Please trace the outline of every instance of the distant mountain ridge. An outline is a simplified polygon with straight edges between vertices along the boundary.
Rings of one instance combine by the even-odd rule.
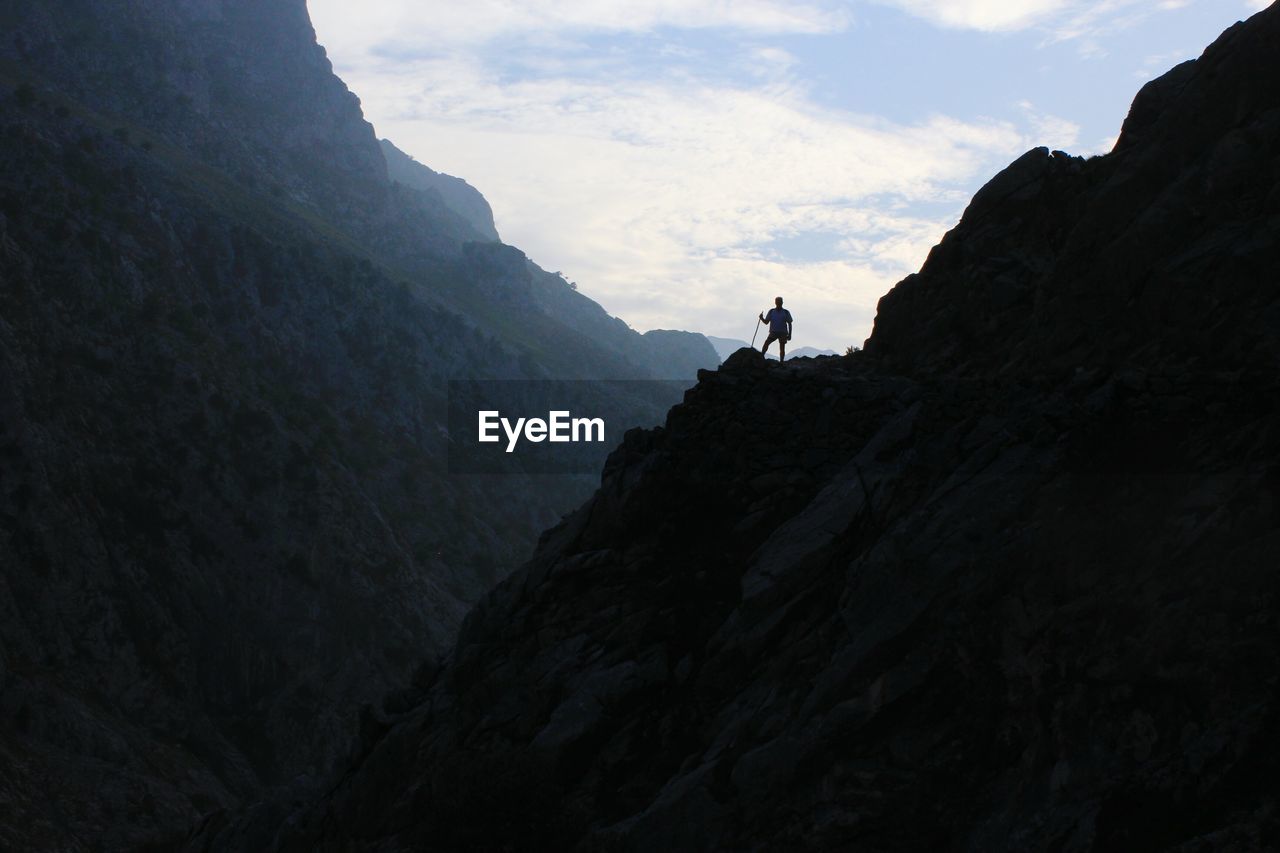
[[[698,370],[714,367],[719,362],[719,358],[708,338],[702,334],[680,330],[656,329],[643,333],[642,337],[653,346],[666,353],[666,358],[678,375],[696,374]]]

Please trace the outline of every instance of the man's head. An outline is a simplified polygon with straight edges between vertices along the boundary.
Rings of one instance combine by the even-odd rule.
[[[780,296],[775,298],[775,305],[780,308],[783,304],[783,300]]]

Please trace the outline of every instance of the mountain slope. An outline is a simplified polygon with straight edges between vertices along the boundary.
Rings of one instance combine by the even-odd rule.
[[[1280,547],[1280,396],[1276,381],[1280,245],[1280,9],[1274,7],[1227,32],[1196,61],[1142,90],[1114,154],[1089,161],[1033,150],[988,184],[921,270],[884,298],[865,353],[777,367],[744,350],[701,379],[660,429],[634,432],[610,458],[599,493],[543,539],[534,558],[471,611],[449,662],[419,686],[416,704],[388,706],[371,723],[364,754],[321,801],[250,821],[211,817],[193,848],[351,849],[1262,850],[1276,846],[1280,720],[1275,554]]]
[[[450,646],[466,607],[528,555],[539,532],[588,495],[597,478],[586,476],[457,477],[447,470],[447,380],[674,376],[641,336],[613,318],[593,337],[541,307],[546,281],[519,250],[494,242],[435,194],[393,182],[372,129],[316,44],[303,0],[187,0],[181,3],[67,1],[53,4],[0,3],[0,453],[0,800],[0,848],[72,850],[172,845],[200,815],[284,790],[306,790],[344,764],[361,707],[408,683]],[[640,400],[647,422],[656,422],[673,399],[656,392]],[[608,316],[560,281],[564,294]]]

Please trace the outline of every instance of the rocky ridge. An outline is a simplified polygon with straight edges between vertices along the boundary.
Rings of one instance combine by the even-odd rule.
[[[1142,89],[1114,153],[1090,160],[1033,150],[986,186],[922,268],[885,297],[865,352],[774,366],[744,349],[701,378],[661,429],[632,432],[610,458],[598,494],[543,539],[533,559],[470,612],[449,660],[370,718],[361,757],[322,799],[301,808],[265,805],[250,817],[211,816],[191,838],[192,849],[789,850],[1268,850],[1280,843],[1276,755],[1280,755],[1275,556],[1280,549],[1280,388],[1277,384],[1280,238],[1280,8],[1272,7],[1226,33],[1197,60]]]

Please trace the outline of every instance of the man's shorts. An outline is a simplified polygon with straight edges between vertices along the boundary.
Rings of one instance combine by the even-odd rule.
[[[788,342],[791,337],[784,332],[776,334],[771,332],[765,341],[764,346],[767,346],[774,341],[778,340],[784,343]]]

